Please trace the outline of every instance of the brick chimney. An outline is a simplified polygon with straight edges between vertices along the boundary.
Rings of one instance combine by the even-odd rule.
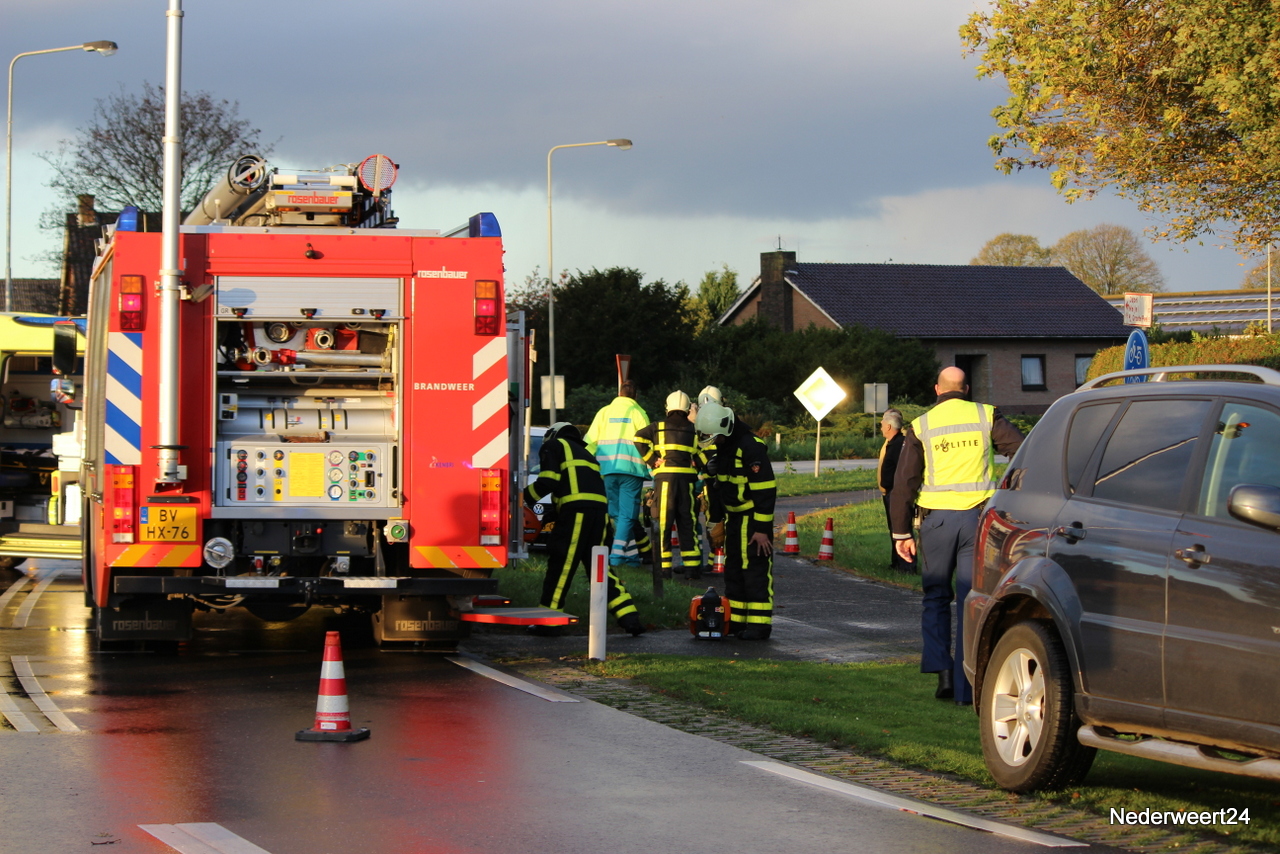
[[[792,288],[785,280],[784,275],[787,270],[793,268],[796,262],[796,253],[792,251],[774,251],[761,253],[761,276],[760,301],[758,315],[762,320],[785,331],[793,331]]]
[[[77,214],[78,224],[83,227],[97,225],[98,221],[95,209],[95,196],[90,194],[77,195],[78,205],[78,210]]]

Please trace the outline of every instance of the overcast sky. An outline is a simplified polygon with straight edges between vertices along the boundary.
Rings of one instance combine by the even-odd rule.
[[[995,129],[989,111],[1004,99],[1000,82],[974,78],[975,57],[963,56],[957,30],[979,0],[649,0],[645,3],[573,0],[384,0],[374,3],[345,0],[188,0],[184,3],[183,88],[228,99],[277,146],[269,161],[285,171],[322,167],[384,152],[403,167],[392,200],[403,227],[451,228],[478,211],[494,211],[504,231],[508,282],[518,282],[547,263],[546,158],[551,146],[626,137],[636,144],[628,152],[602,146],[557,151],[554,157],[555,266],[562,270],[630,266],[653,278],[697,284],[705,272],[727,264],[747,283],[759,272],[759,253],[782,246],[803,261],[965,264],[999,232],[1032,233],[1048,246],[1070,231],[1109,222],[1141,230],[1151,224],[1132,203],[1110,197],[1068,206],[1040,172],[1007,177],[994,170],[986,141]],[[0,0],[0,57],[108,38],[121,46],[112,58],[79,51],[23,58],[14,66],[14,276],[52,276],[33,256],[56,245],[35,223],[52,203],[48,167],[37,158],[90,119],[95,99],[164,81],[166,0]],[[1246,272],[1236,252],[1207,239],[1205,247],[1148,244],[1172,291],[1236,288]]]

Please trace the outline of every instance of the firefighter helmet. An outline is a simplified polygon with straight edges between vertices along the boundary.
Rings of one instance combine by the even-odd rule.
[[[727,435],[732,431],[734,424],[734,413],[729,409],[713,401],[707,401],[699,409],[695,425],[698,432],[709,435]]]
[[[675,391],[666,398],[665,406],[667,412],[682,411],[687,413],[690,409],[691,403],[689,396],[682,391]]]
[[[582,441],[582,437],[580,432],[576,426],[569,422],[561,421],[554,424],[549,427],[544,435],[544,444],[561,438]]]
[[[700,407],[704,405],[708,402],[712,402],[721,405],[725,404],[720,391],[716,386],[707,385],[699,394],[698,403]]]

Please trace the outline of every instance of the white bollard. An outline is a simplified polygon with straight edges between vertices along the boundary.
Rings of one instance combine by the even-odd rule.
[[[592,547],[591,556],[589,598],[589,659],[603,661],[606,657],[607,602],[608,564],[609,548],[604,546]]]

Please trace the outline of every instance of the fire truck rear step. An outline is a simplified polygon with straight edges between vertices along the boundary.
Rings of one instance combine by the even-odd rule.
[[[541,607],[484,607],[462,612],[461,618],[464,622],[481,623],[485,624],[563,626],[570,625],[579,622],[577,617],[558,610]]]

